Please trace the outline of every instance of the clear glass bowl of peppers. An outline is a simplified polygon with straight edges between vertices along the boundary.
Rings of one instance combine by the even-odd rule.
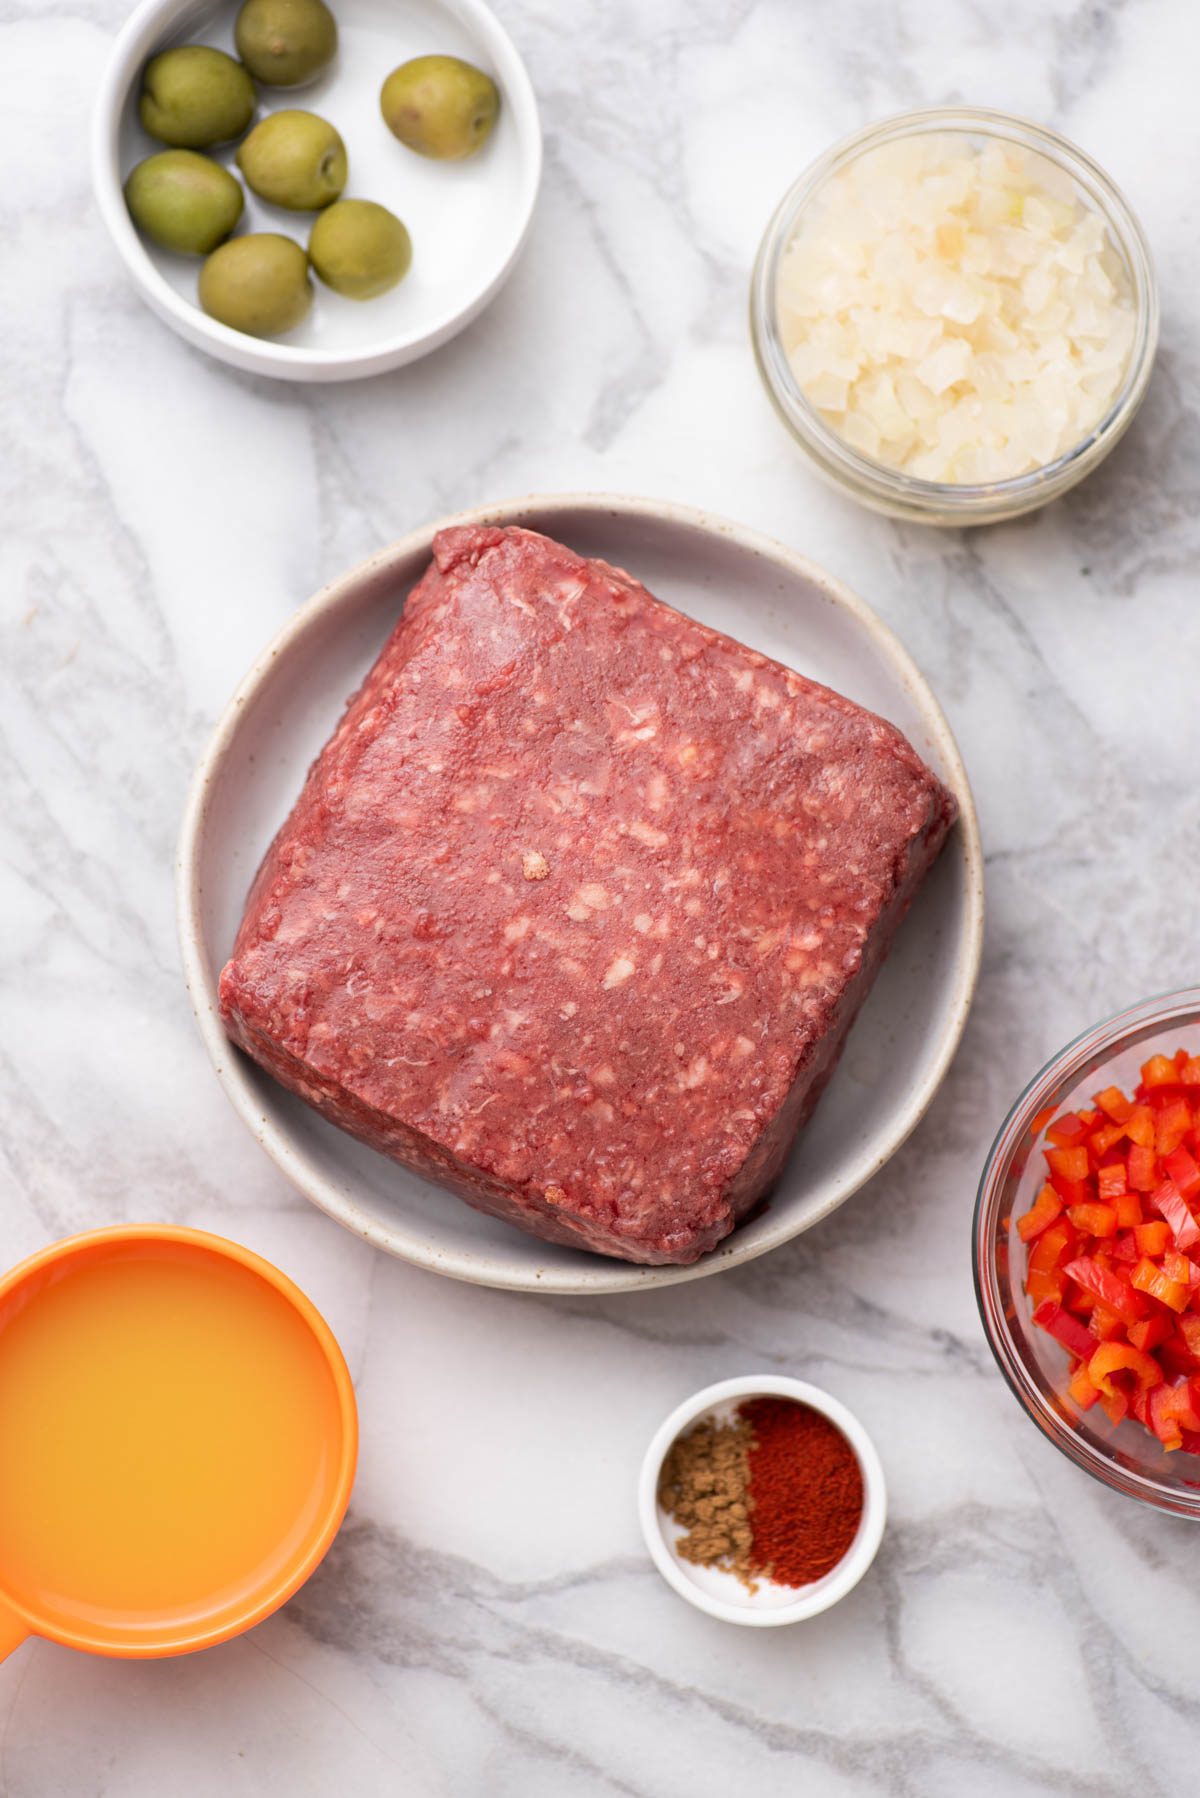
[[[1144,1001],[1082,1034],[1045,1066],[1016,1101],[993,1144],[981,1180],[974,1222],[973,1257],[976,1292],[986,1335],[998,1365],[1026,1413],[1065,1455],[1108,1487],[1173,1513],[1200,1518],[1200,987]]]

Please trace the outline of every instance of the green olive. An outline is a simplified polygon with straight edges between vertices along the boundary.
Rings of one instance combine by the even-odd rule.
[[[500,107],[500,93],[491,78],[469,63],[452,56],[432,55],[415,58],[392,71],[383,84],[380,97],[381,112],[389,129],[407,147],[425,156],[441,160],[462,160],[475,154],[486,141],[493,128]]]
[[[405,225],[385,207],[371,201],[340,200],[320,214],[312,226],[308,249],[313,268],[322,281],[337,292],[356,300],[372,299],[394,287],[406,275],[412,259],[411,239]]]
[[[236,159],[250,188],[264,200],[292,210],[319,210],[339,198],[348,177],[348,161],[343,141],[334,127],[314,113],[289,108],[263,118],[238,149]]]
[[[198,297],[205,312],[233,329],[257,336],[276,336],[294,329],[306,317],[313,297],[306,254],[299,244],[281,234],[263,233],[234,237],[214,251],[201,266]]]
[[[338,41],[336,20],[323,0],[246,0],[238,13],[235,28],[235,44],[242,61],[257,80],[269,86],[292,87],[303,85],[320,73],[335,57]]]
[[[201,44],[170,49],[152,58],[144,72],[138,112],[145,130],[152,136],[172,146],[201,149],[236,138],[246,129],[255,108],[255,90],[247,70],[224,52]]]
[[[130,213],[137,227],[161,247],[181,254],[206,255],[228,236],[241,218],[244,202],[241,188],[235,177],[211,159],[188,149],[174,149],[156,153],[136,166],[125,183],[125,195]]]

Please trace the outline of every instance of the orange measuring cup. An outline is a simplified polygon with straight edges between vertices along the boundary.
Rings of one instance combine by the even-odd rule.
[[[154,1657],[185,1653],[226,1640],[264,1619],[294,1593],[320,1562],[341,1524],[354,1480],[358,1418],[348,1369],[333,1334],[307,1297],[275,1267],[236,1243],[185,1227],[150,1224],[99,1229],[52,1244],[0,1278],[0,1659],[31,1634],[109,1656]]]

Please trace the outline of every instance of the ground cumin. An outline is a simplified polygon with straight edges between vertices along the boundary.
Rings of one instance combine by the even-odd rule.
[[[863,1478],[853,1447],[825,1415],[788,1398],[764,1395],[743,1402],[727,1422],[707,1417],[675,1441],[664,1461],[658,1488],[659,1503],[686,1533],[673,1546],[684,1560],[733,1572],[752,1593],[758,1577],[797,1588],[821,1578],[840,1562],[855,1539],[863,1508]]]
[[[756,1589],[751,1573],[752,1533],[748,1511],[749,1455],[754,1436],[748,1423],[739,1416],[723,1424],[707,1418],[675,1440],[664,1461],[659,1480],[658,1499],[663,1508],[687,1533],[673,1545],[683,1559],[705,1566],[717,1565],[734,1573],[751,1590]]]

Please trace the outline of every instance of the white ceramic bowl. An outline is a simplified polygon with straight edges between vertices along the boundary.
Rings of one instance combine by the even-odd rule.
[[[310,600],[266,649],[234,695],[197,769],[183,821],[178,866],[178,906],[184,970],[204,1040],[220,1079],[240,1115],[294,1185],[342,1224],[388,1252],[452,1277],[500,1287],[580,1293],[638,1289],[704,1277],[753,1258],[812,1226],[880,1170],[921,1118],[949,1065],[964,1025],[978,970],[983,924],[982,858],[970,789],[953,738],[932,693],[901,645],[863,602],[804,558],[770,539],[692,509],[634,499],[570,495],[514,500],[424,526],[385,549]],[[432,536],[444,525],[483,521],[525,524],[628,568],[664,600],[892,718],[959,797],[962,819],[916,901],[846,1046],[841,1063],[770,1200],[709,1255],[689,1268],[644,1268],[544,1242],[477,1212],[336,1130],[229,1044],[217,1015],[215,989],[259,861],[298,794],[306,771],[393,626],[406,593],[428,566]]]
[[[638,1488],[639,1517],[647,1546],[658,1570],[675,1591],[698,1608],[723,1621],[754,1627],[770,1627],[802,1621],[829,1609],[857,1585],[875,1558],[884,1530],[887,1508],[885,1479],[878,1455],[863,1426],[845,1406],[821,1389],[786,1376],[750,1375],[712,1384],[678,1406],[655,1432],[644,1458]],[[803,1588],[793,1589],[762,1582],[752,1594],[729,1572],[696,1565],[679,1557],[674,1545],[681,1532],[658,1503],[658,1482],[664,1459],[678,1436],[712,1412],[723,1422],[744,1400],[763,1395],[784,1397],[806,1405],[828,1417],[853,1448],[863,1477],[863,1510],[857,1534],[841,1561],[826,1575]]]
[[[542,149],[536,101],[525,68],[506,34],[483,0],[335,0],[340,52],[333,67],[304,89],[260,89],[257,116],[292,105],[318,112],[336,125],[346,142],[350,166],[346,196],[378,200],[407,223],[415,245],[411,271],[394,291],[369,302],[356,302],[335,294],[314,278],[314,302],[305,323],[282,339],[257,339],[232,330],[203,314],[195,297],[200,259],[164,253],[139,234],[129,217],[121,186],[133,164],[162,147],[143,132],[136,113],[141,72],[150,55],[177,43],[203,41],[232,52],[236,0],[142,0],[117,39],[98,92],[93,119],[92,156],[96,200],[116,246],[147,303],[181,336],[226,363],[251,372],[298,381],[342,380],[376,374],[414,360],[449,340],[483,309],[507,279],[528,234],[540,178]],[[383,80],[395,65],[425,51],[458,54],[489,71],[502,91],[501,113],[491,137],[479,155],[464,163],[440,164],[410,152],[390,135],[380,115],[378,97]],[[267,205],[248,192],[240,232],[273,229],[306,243],[313,216]],[[234,145],[208,153],[231,166]]]

